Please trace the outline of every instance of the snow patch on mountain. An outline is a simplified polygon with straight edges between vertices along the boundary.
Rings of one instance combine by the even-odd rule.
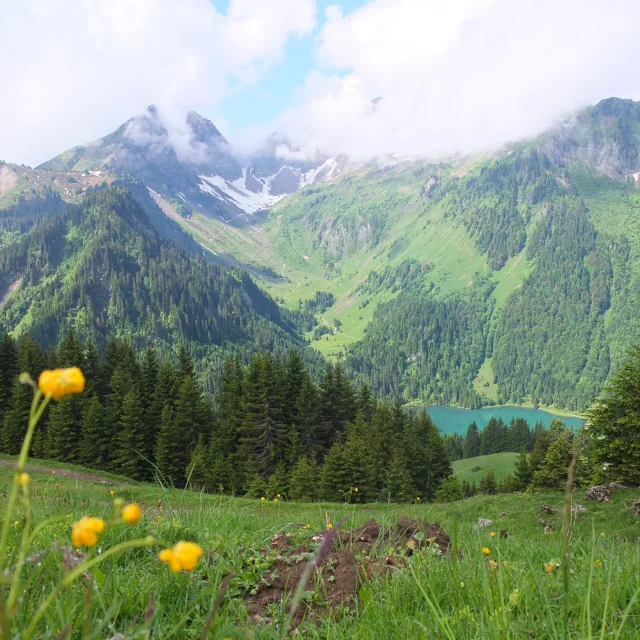
[[[228,204],[232,205],[249,214],[268,209],[281,199],[287,194],[274,195],[270,193],[270,185],[277,174],[272,175],[265,178],[255,178],[246,166],[242,171],[242,175],[239,179],[232,181],[226,180],[220,176],[214,175],[210,176],[202,175],[197,176],[202,180],[199,186],[200,190],[207,193]],[[262,191],[257,191],[246,188],[248,175],[262,184]]]

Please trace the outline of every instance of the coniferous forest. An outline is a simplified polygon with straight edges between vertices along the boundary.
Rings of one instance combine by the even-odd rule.
[[[256,497],[281,495],[296,500],[405,501],[433,499],[443,480],[452,473],[442,438],[426,413],[409,413],[396,403],[377,400],[366,385],[355,389],[339,365],[328,364],[319,384],[315,382],[296,349],[281,359],[268,352],[256,353],[245,367],[237,357],[226,360],[217,393],[212,397],[197,384],[194,362],[183,345],[174,359],[162,359],[150,342],[139,356],[128,342],[109,339],[101,351],[91,339],[84,345],[71,329],[57,346],[44,350],[28,336],[16,342],[7,334],[0,343],[0,390],[1,452],[11,455],[17,454],[24,436],[31,400],[31,388],[17,380],[19,372],[27,372],[35,379],[44,368],[79,366],[86,373],[86,392],[78,396],[66,396],[48,408],[33,442],[31,455],[118,473],[137,480],[156,480],[165,484]]]

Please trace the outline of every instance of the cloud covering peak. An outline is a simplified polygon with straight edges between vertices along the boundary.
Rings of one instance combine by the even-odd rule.
[[[322,67],[309,75],[297,106],[284,113],[277,126],[310,155],[343,153],[360,160],[393,151],[435,156],[493,148],[511,140],[534,135],[567,113],[610,96],[640,98],[640,4],[635,0],[418,0],[374,0],[346,15],[337,7],[330,7],[319,38],[318,56]],[[372,98],[383,96],[372,109]]]

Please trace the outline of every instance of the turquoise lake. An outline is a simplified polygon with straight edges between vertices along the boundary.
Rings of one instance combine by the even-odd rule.
[[[581,418],[555,415],[539,409],[528,408],[513,406],[487,407],[471,410],[448,406],[424,407],[428,412],[432,420],[443,434],[450,434],[457,433],[464,436],[470,423],[475,421],[481,431],[492,417],[501,418],[507,424],[514,418],[524,418],[532,428],[538,420],[548,427],[553,419],[562,420],[568,427],[580,428],[585,421]]]

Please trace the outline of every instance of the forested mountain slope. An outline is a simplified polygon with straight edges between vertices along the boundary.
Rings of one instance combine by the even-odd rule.
[[[138,281],[127,275],[127,259],[109,271],[119,291],[134,285],[145,290],[142,308],[127,298],[108,297],[98,287],[87,305],[72,291],[70,262],[58,257],[54,272],[65,286],[46,289],[35,257],[51,250],[22,243],[21,235],[59,223],[27,213],[8,222],[0,220],[5,257],[23,251],[22,268],[6,267],[4,291],[8,293],[30,281],[33,287],[4,296],[0,322],[18,332],[55,332],[70,319],[51,319],[63,309],[82,332],[105,332],[98,309],[109,309],[107,323],[120,335],[142,335],[150,330],[166,339],[183,334],[209,354],[208,343],[246,345],[255,332],[262,349],[293,334],[292,321],[326,356],[343,358],[349,373],[378,392],[412,401],[473,406],[495,402],[530,403],[582,410],[639,337],[640,217],[640,103],[612,98],[579,113],[536,137],[494,152],[433,163],[410,156],[392,156],[363,165],[330,158],[314,168],[298,167],[280,187],[282,167],[263,157],[251,168],[236,162],[219,131],[210,122],[191,113],[191,157],[180,157],[170,146],[170,136],[153,108],[95,144],[74,148],[41,167],[38,176],[67,171],[42,197],[52,199],[69,176],[109,171],[109,180],[129,187],[162,237],[174,240],[188,251],[232,267],[244,266],[288,312],[256,292],[267,308],[241,320],[219,307],[213,320],[200,318],[195,301],[180,313],[155,311],[166,300],[154,298],[141,265]],[[192,289],[189,269],[171,275],[208,309],[217,307],[206,286]],[[65,251],[85,237],[94,238],[95,224],[63,232]],[[299,310],[304,317],[287,315]]]
[[[540,403],[577,410],[585,407],[640,334],[638,282],[640,271],[640,104],[611,98],[534,140],[518,144],[502,155],[434,165],[412,163],[373,167],[339,181],[302,190],[273,208],[266,226],[282,257],[290,281],[271,285],[287,301],[319,288],[336,293],[336,302],[325,316],[335,328],[315,342],[325,353],[343,355],[350,370],[378,391],[430,402],[450,402],[473,406],[492,401]]]
[[[57,343],[69,328],[73,328],[84,338],[90,337],[99,344],[104,344],[107,335],[130,339],[140,347],[150,338],[156,339],[160,350],[172,348],[183,341],[189,343],[201,359],[202,368],[217,369],[223,354],[231,352],[248,353],[266,349],[279,351],[299,343],[298,334],[303,322],[303,314],[282,309],[256,286],[245,272],[234,273],[185,251],[172,242],[162,240],[131,191],[121,187],[111,187],[88,195],[81,206],[70,206],[63,212],[47,217],[0,252],[0,279],[4,293],[0,313],[0,328],[15,335],[28,334],[45,346]]]

